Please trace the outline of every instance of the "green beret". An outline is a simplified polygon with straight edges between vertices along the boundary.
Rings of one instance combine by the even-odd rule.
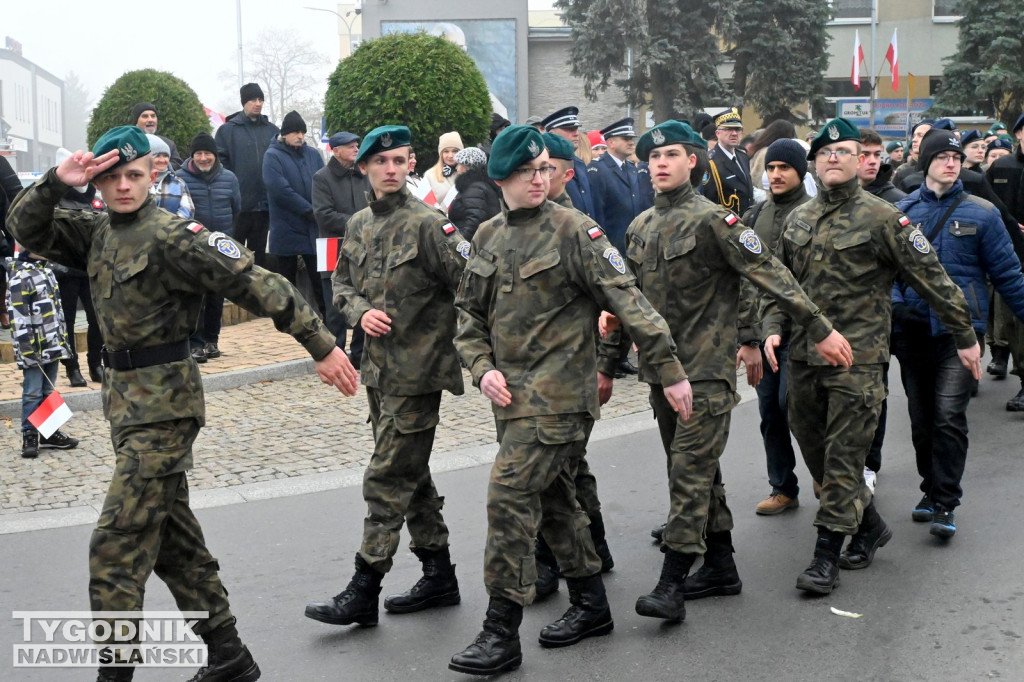
[[[367,134],[360,145],[355,163],[361,163],[374,154],[399,148],[411,146],[411,134],[408,127],[395,125],[377,127]]]
[[[563,137],[553,133],[542,133],[543,143],[549,151],[550,157],[571,161],[573,161],[575,156],[573,144]]]
[[[541,155],[545,148],[544,139],[539,131],[532,126],[517,125],[506,128],[493,141],[487,167],[488,176],[495,180],[503,180],[509,177],[513,171],[523,164],[531,161]]]
[[[906,146],[903,141],[891,141],[886,146],[886,152],[891,154],[893,152],[897,149],[902,149]]]
[[[692,129],[689,124],[675,120],[669,120],[650,129],[640,137],[636,145],[636,153],[638,158],[643,161],[648,161],[650,153],[653,149],[664,146],[676,144],[686,144],[707,150],[707,143],[700,134]]]
[[[819,150],[826,145],[847,140],[861,141],[860,133],[857,127],[852,124],[849,120],[840,117],[833,119],[826,124],[812,141],[808,156],[808,160],[814,160]]]
[[[119,161],[111,169],[134,160],[150,153],[150,145],[145,132],[134,125],[114,127],[98,139],[93,148],[93,154],[98,157],[115,149],[119,150]]]

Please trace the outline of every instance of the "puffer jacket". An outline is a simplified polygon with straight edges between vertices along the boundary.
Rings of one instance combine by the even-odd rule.
[[[940,198],[924,185],[896,204],[930,241],[948,275],[962,290],[969,305],[974,329],[980,333],[985,333],[988,314],[986,275],[1018,318],[1024,319],[1024,276],[998,210],[990,203],[964,192],[959,179],[949,191]],[[931,336],[949,333],[919,294],[899,278],[894,283],[892,298],[893,303],[894,331],[909,331],[915,326],[922,328],[926,320]],[[959,197],[960,202],[941,227],[937,224]],[[915,244],[915,248],[927,248],[926,244]]]
[[[449,206],[448,215],[449,219],[459,230],[466,240],[471,241],[480,224],[501,212],[501,192],[497,185],[487,174],[485,167],[469,169],[457,177],[455,183],[458,194]]]
[[[314,174],[324,166],[323,158],[316,149],[304,144],[300,147],[291,147],[276,139],[264,157],[263,176],[269,201],[270,219],[268,250],[271,254],[282,256],[307,255],[316,254],[316,241],[318,234],[312,203],[312,186]]]
[[[179,177],[188,187],[194,206],[194,219],[201,223],[211,231],[219,231],[231,236],[235,216],[241,211],[241,196],[237,177],[217,160],[209,172],[204,173],[195,164],[193,159],[189,158],[183,164],[177,173]]]
[[[268,211],[267,193],[263,182],[262,167],[265,154],[280,132],[278,127],[269,121],[266,115],[261,115],[254,121],[240,111],[231,115],[217,130],[215,137],[219,155],[224,167],[233,172],[238,179],[242,198],[242,212]]]

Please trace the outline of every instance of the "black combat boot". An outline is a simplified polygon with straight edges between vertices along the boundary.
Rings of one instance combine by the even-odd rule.
[[[608,573],[614,566],[614,561],[606,540],[606,533],[602,515],[599,511],[593,514],[589,515],[590,523],[589,527],[595,550],[602,562],[601,573]]]
[[[713,596],[725,596],[741,594],[742,585],[733,557],[734,549],[732,544],[730,531],[715,533],[708,533],[706,540],[707,551],[704,556],[704,562],[700,569],[685,579],[683,588],[685,600],[693,600]]]
[[[1010,354],[1010,349],[1006,346],[1000,346],[992,345],[991,350],[992,358],[986,369],[987,373],[998,379],[1005,379],[1008,373],[1008,365]]]
[[[652,592],[637,599],[635,608],[637,613],[642,616],[666,619],[672,621],[680,621],[685,619],[684,584],[688,571],[696,559],[694,555],[680,553],[663,546],[662,550],[665,554],[661,575],[657,584]]]
[[[560,619],[542,629],[539,635],[539,643],[543,646],[549,648],[569,646],[589,637],[605,635],[612,631],[614,626],[601,574],[600,573],[584,578],[566,578],[570,599],[570,607]]]
[[[305,609],[306,617],[329,624],[344,625],[355,623],[365,626],[375,626],[378,622],[378,603],[382,580],[385,575],[374,570],[357,553],[355,561],[356,571],[345,590],[327,602],[308,603]]]
[[[535,555],[537,574],[537,580],[535,584],[536,596],[535,601],[546,598],[558,590],[559,580],[561,571],[552,551],[544,538],[543,533],[538,533]]]
[[[68,367],[66,370],[66,375],[69,382],[72,387],[84,387],[88,385],[78,367]]]
[[[523,606],[499,597],[491,597],[481,632],[470,646],[452,657],[449,664],[450,669],[459,672],[477,675],[490,675],[513,670],[519,667],[522,661],[521,646],[518,630],[522,620]]]
[[[662,524],[650,530],[650,536],[654,539],[656,543],[660,544],[663,539],[663,535],[667,524]]]
[[[131,682],[133,679],[135,667],[100,667],[98,673],[97,682]]]
[[[559,584],[559,577],[556,568],[536,558],[537,579],[534,585],[536,593],[535,601],[541,600],[557,592]]]
[[[434,607],[456,605],[460,603],[459,587],[448,546],[434,551],[417,548],[412,551],[421,560],[423,567],[423,577],[409,590],[403,593],[386,597],[383,606],[388,612],[398,614],[415,612]]]
[[[812,561],[809,566],[798,578],[796,588],[820,594],[829,594],[839,583],[839,570],[838,561],[844,538],[842,533],[819,528],[817,540]]]
[[[838,563],[840,568],[850,570],[867,568],[871,564],[876,550],[889,542],[893,534],[876,510],[873,498],[871,502],[864,511],[861,523],[856,534],[852,537],[846,548],[840,556]]]
[[[39,453],[39,432],[33,429],[22,432],[23,438],[23,444],[21,454],[21,458],[37,458]]]
[[[240,640],[234,623],[220,627],[202,636],[208,647],[208,665],[202,668],[188,682],[254,682],[260,678],[261,674],[260,670],[246,646]]]

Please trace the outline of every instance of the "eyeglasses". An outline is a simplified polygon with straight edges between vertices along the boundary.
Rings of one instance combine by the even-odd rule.
[[[941,153],[936,155],[932,160],[937,161],[942,164],[947,164],[951,162],[960,162],[961,158],[959,154],[953,153]]]
[[[512,176],[526,182],[532,182],[535,176],[539,174],[546,179],[550,179],[553,175],[556,169],[554,166],[549,165],[536,168],[518,168],[512,171]]]
[[[824,161],[829,160],[834,157],[841,162],[846,160],[855,153],[847,149],[840,149],[832,150],[820,149],[816,155],[817,159]]]

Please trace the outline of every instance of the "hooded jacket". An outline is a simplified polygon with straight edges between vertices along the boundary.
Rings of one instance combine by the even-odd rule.
[[[988,298],[986,279],[990,280],[1003,299],[1019,318],[1024,318],[1024,276],[998,211],[991,203],[966,193],[958,179],[949,191],[940,197],[924,185],[897,204],[930,242],[947,274],[962,290],[968,303],[974,329],[980,333],[985,333],[988,316]],[[901,279],[897,279],[893,287],[892,302],[896,331],[910,331],[927,321],[929,334],[936,336],[949,333],[928,304],[914,289]],[[942,225],[938,224],[959,197],[959,203]]]

